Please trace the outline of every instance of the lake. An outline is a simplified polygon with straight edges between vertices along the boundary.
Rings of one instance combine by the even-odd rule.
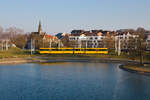
[[[64,63],[56,63],[34,64],[28,64],[6,65],[0,65],[0,100],[149,100],[150,98],[150,76],[147,76],[134,73],[127,72],[118,68],[119,64],[111,63],[106,63],[84,62],[66,62]]]

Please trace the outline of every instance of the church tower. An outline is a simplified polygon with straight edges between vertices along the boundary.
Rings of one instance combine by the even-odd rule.
[[[42,28],[41,21],[39,21],[38,34],[41,35],[42,35]]]

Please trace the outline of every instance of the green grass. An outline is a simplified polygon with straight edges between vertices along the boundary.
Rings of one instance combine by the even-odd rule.
[[[109,58],[124,59],[133,60],[131,57],[124,53],[120,53],[122,54],[120,56],[116,56],[118,55],[114,53],[116,52],[109,52],[109,53],[108,55],[100,54],[73,54],[75,55],[71,54],[56,54],[58,55],[53,54],[49,55],[51,54],[44,54],[42,55],[37,53],[32,55],[30,54],[30,50],[24,50],[17,48],[9,48],[9,50],[7,51],[0,51],[0,59],[5,58],[19,58],[32,57],[36,56],[41,57],[66,57],[79,58],[77,57],[86,58]],[[150,61],[150,54],[149,52],[145,52],[144,55],[144,61]],[[139,60],[139,57],[135,57],[134,60]]]
[[[30,56],[29,51],[20,49],[18,48],[10,48],[9,50],[5,51],[0,51],[0,59],[5,58],[17,58],[30,57],[31,55]]]
[[[79,57],[82,58],[115,58],[122,59],[126,59],[126,57],[122,55],[121,56],[113,55],[97,54],[73,54],[75,55],[71,54],[41,54],[40,56],[40,54],[37,56],[44,57],[66,57],[79,58]]]

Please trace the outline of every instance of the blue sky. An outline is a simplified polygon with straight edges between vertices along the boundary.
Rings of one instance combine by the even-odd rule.
[[[25,31],[26,32],[37,31],[37,27],[40,19],[41,21],[43,26],[43,30],[47,33],[52,34],[60,32],[69,32],[74,29],[86,29],[84,30],[97,29],[114,30],[118,29],[131,28],[143,27],[147,29],[150,29],[150,12],[149,14],[150,8],[150,0],[1,0],[0,3],[0,24],[3,28],[7,28],[13,26],[24,29]]]

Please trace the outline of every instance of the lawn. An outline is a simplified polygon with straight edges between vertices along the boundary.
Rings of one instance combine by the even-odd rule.
[[[30,57],[31,56],[28,50],[24,50],[17,48],[10,48],[9,50],[5,51],[0,51],[0,59],[5,58],[19,58]]]

